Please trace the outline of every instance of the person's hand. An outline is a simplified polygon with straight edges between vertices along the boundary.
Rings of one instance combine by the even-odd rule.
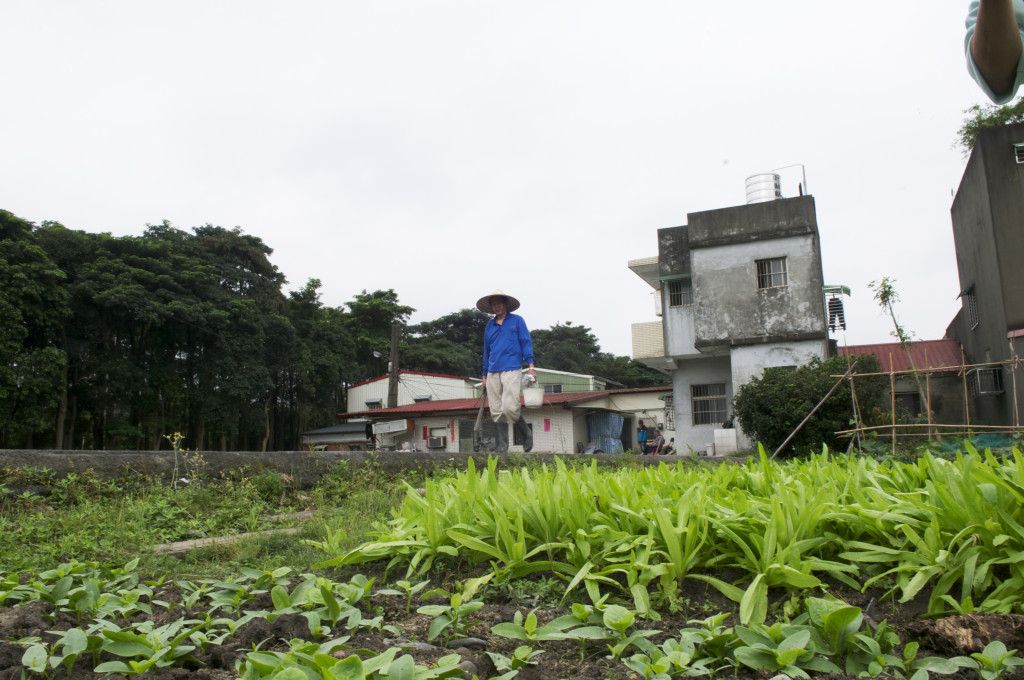
[[[485,388],[486,388],[487,377],[483,375],[482,380],[482,387]]]

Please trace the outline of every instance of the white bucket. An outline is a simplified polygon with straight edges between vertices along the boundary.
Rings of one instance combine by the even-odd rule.
[[[542,406],[543,402],[544,390],[542,387],[527,387],[523,389],[524,405],[529,408],[534,408]]]

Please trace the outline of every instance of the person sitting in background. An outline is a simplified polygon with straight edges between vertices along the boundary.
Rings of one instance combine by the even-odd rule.
[[[654,438],[651,442],[651,455],[662,455],[662,448],[664,447],[665,441],[659,430],[655,429],[653,432]]]
[[[676,450],[674,446],[674,437],[669,440],[669,442],[662,448],[662,455],[676,455]]]

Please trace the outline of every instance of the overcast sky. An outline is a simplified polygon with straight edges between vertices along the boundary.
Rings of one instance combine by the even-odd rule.
[[[132,236],[165,219],[183,230],[205,224],[238,227],[265,240],[293,290],[319,277],[325,304],[340,307],[360,291],[393,288],[418,323],[470,306],[497,287],[519,298],[531,329],[567,322],[591,327],[606,352],[631,355],[630,324],[656,320],[650,287],[627,268],[628,260],[657,255],[656,229],[686,223],[686,214],[742,204],[746,176],[799,163],[816,203],[826,283],[848,285],[846,344],[890,342],[891,323],[872,300],[869,281],[895,277],[900,321],[920,339],[939,339],[960,305],[949,209],[966,162],[952,145],[966,107],[985,101],[964,68],[963,39],[967,2],[885,1],[668,2],[423,0],[106,2],[6,0],[0,10],[0,207],[32,222],[57,221],[72,229]],[[784,195],[796,195],[801,168],[782,169]]]

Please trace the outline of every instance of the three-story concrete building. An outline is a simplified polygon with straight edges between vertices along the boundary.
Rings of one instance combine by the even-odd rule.
[[[771,200],[687,215],[687,225],[658,229],[658,257],[630,261],[629,267],[655,289],[661,321],[633,324],[633,358],[672,376],[676,442],[681,451],[703,450],[716,441],[716,433],[731,416],[731,402],[737,389],[768,367],[799,366],[814,357],[826,357],[828,349],[821,257],[814,199],[810,196],[782,199],[777,191]],[[732,446],[749,446],[740,428]],[[719,450],[729,438],[718,432]]]

